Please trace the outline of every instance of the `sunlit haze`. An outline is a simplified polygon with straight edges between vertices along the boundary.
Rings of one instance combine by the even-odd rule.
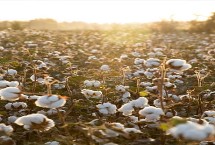
[[[86,1],[82,0],[77,1],[71,0],[72,1],[66,0],[44,0],[46,1],[38,0],[23,0],[25,1],[17,0],[0,0],[0,20],[31,20],[37,18],[52,18],[60,22],[65,21],[82,21],[86,22],[107,23],[147,22],[158,21],[165,19],[169,19],[180,20],[184,21],[196,19],[201,20],[205,20],[215,9],[215,1],[203,0],[187,0],[189,1],[181,0],[180,1],[174,0],[166,0],[168,1],[160,0],[144,0],[140,1],[136,0],[115,0],[117,1],[110,0],[106,0],[94,1],[90,0]]]

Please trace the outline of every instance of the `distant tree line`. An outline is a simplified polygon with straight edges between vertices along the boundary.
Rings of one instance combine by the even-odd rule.
[[[43,30],[81,30],[85,29],[92,30],[129,30],[127,31],[136,29],[154,32],[167,33],[182,31],[196,32],[196,33],[200,32],[204,32],[211,33],[215,32],[215,12],[205,21],[203,21],[193,20],[189,22],[184,22],[174,21],[174,19],[168,20],[162,20],[162,21],[144,24],[140,23],[122,24],[112,23],[114,24],[98,24],[94,23],[76,22],[62,22],[60,23],[52,19],[36,19],[28,21],[0,21],[0,30],[2,30],[10,28],[14,30],[30,29]]]

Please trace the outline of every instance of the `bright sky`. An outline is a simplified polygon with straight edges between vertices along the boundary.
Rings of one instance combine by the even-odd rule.
[[[202,16],[199,16],[199,20],[205,19],[212,13],[210,12],[215,12],[215,1],[211,0],[0,0],[0,20],[29,20],[37,18],[52,18],[58,21],[82,21],[89,22],[106,23],[110,23],[143,22],[159,21],[163,19],[170,19],[170,17],[176,20],[191,20],[196,18],[196,14]]]

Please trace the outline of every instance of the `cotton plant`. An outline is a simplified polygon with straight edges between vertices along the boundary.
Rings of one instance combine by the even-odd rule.
[[[101,86],[101,82],[96,80],[85,80],[84,83],[85,86],[88,87],[96,87],[97,88]]]
[[[175,72],[179,71],[183,71],[187,70],[191,68],[191,65],[185,62],[187,61],[180,59],[171,59],[167,61],[166,60],[166,64],[169,69],[170,67],[170,71],[177,71]]]
[[[46,142],[45,145],[59,145],[61,144],[57,141],[48,141],[50,142]]]
[[[155,67],[159,67],[161,63],[159,59],[155,58],[150,58],[146,60],[144,64],[146,67],[150,68]]]
[[[122,93],[126,92],[129,88],[129,86],[119,85],[118,84],[115,88],[115,90]]]
[[[18,117],[16,116],[10,116],[7,118],[7,122],[10,124],[14,123]]]
[[[8,126],[3,123],[0,123],[0,132],[1,134],[10,135],[12,134],[13,130],[12,126],[8,125]]]
[[[101,99],[102,97],[102,92],[100,91],[95,91],[87,89],[83,89],[82,91],[81,89],[81,93],[88,99],[94,98],[95,99]]]
[[[215,125],[215,111],[209,110],[207,111],[206,111],[202,114],[201,118],[202,118],[208,121],[210,124]]]
[[[7,87],[5,88],[0,90],[0,94],[1,100],[3,100],[14,101],[19,100],[22,95],[21,96],[22,93],[20,89],[16,87]]]
[[[176,138],[181,138],[187,140],[197,141],[201,141],[206,139],[211,136],[215,134],[215,130],[214,126],[209,124],[210,123],[200,124],[194,122],[188,121],[185,123],[184,123],[177,125],[176,126],[171,128],[168,131],[167,129],[167,134],[169,134]]]
[[[145,118],[144,121],[149,122],[156,122],[161,118],[159,117],[164,116],[164,113],[162,109],[160,108],[158,108],[153,106],[149,106],[147,107],[146,107],[143,109],[139,111],[139,115]]]
[[[6,76],[7,75],[14,76],[17,74],[17,70],[13,69],[9,69],[5,71]]]
[[[116,105],[112,104],[108,102],[106,103],[100,104],[96,105],[96,106],[101,114],[105,115],[109,115],[114,114],[118,111],[116,111],[117,109]]]
[[[0,83],[0,88],[13,87],[18,87],[19,86],[19,82],[17,81],[11,81],[1,80]]]
[[[16,102],[12,103],[8,103],[5,105],[5,109],[8,110],[18,109],[22,109],[27,108],[27,104],[24,102]]]
[[[121,106],[118,110],[118,111],[123,113],[124,116],[128,116],[132,115],[132,113],[135,109],[136,108],[143,108],[147,106],[148,106],[148,99],[144,97],[139,97],[138,99],[134,100],[131,101]]]
[[[110,71],[110,69],[109,65],[104,64],[104,66],[103,64],[100,68],[100,70],[105,72]]]
[[[36,105],[37,106],[45,108],[58,108],[64,106],[66,102],[67,97],[58,95],[46,95],[39,97],[36,101],[35,103]]]
[[[17,118],[15,122],[16,124],[24,127],[24,129],[29,130],[35,130],[40,132],[47,131],[54,127],[55,125],[54,121],[53,120],[46,117],[45,115],[41,114],[31,114]]]

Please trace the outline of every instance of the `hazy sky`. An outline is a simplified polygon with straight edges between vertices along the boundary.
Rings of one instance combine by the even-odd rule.
[[[58,21],[77,21],[94,22],[103,23],[107,22],[110,23],[115,22],[119,23],[134,22],[143,22],[158,21],[162,19],[170,19],[170,16],[176,20],[188,20],[195,19],[196,15],[201,15],[198,19],[205,19],[212,13],[210,12],[215,12],[215,0],[0,0],[0,20],[29,20],[37,18],[52,18]]]

